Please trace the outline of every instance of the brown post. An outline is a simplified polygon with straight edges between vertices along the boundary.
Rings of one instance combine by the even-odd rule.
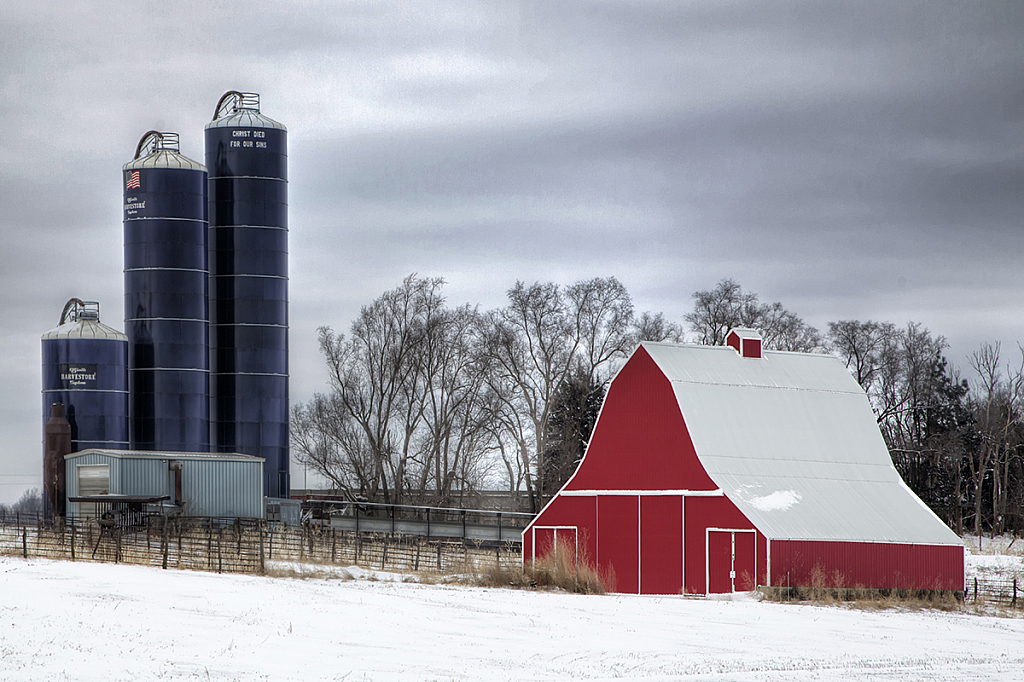
[[[162,567],[165,571],[167,569],[167,565],[169,545],[169,539],[168,535],[169,529],[168,524],[168,520],[165,516],[163,519],[163,529],[161,546],[162,552]]]
[[[28,559],[27,550],[27,529],[23,528],[22,538],[23,552],[23,558]]]
[[[72,561],[76,561],[75,543],[76,545],[76,527],[74,523],[74,519],[72,517],[71,526],[71,557]]]
[[[264,541],[264,534],[262,526],[262,522],[257,528],[259,535],[259,562],[260,574],[265,573]]]

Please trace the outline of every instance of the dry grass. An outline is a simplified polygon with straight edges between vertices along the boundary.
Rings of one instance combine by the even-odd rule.
[[[964,609],[962,596],[955,592],[935,590],[893,589],[876,589],[859,586],[847,586],[844,577],[838,570],[829,575],[816,565],[812,571],[810,585],[788,587],[761,588],[762,597],[770,601],[809,603],[819,605],[844,605],[859,609],[870,610],[895,609],[913,610],[930,609],[945,611],[960,611]]]
[[[513,567],[494,565],[478,573],[476,577],[476,584],[488,587],[499,587],[557,589],[580,594],[604,594],[609,590],[609,586],[613,581],[611,576],[602,576],[585,555],[577,558],[575,546],[565,543],[559,543],[558,550],[550,553],[539,559],[531,566],[524,567],[518,566]]]

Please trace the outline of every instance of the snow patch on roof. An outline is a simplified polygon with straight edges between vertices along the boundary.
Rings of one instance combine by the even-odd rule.
[[[792,490],[779,490],[767,495],[748,499],[747,502],[756,509],[763,511],[782,511],[790,508],[799,502],[802,497],[799,492]]]

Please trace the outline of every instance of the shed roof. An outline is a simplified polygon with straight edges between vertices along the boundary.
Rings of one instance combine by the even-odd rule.
[[[865,393],[838,359],[825,355],[767,351],[758,359],[742,358],[734,348],[652,343],[641,344],[670,382],[698,457],[711,479],[767,538],[776,539],[960,545],[960,539],[908,488],[894,467]]]
[[[98,454],[120,459],[164,459],[214,461],[241,461],[264,462],[265,458],[239,453],[176,452],[170,451],[143,451],[90,448],[65,455],[65,459],[73,459],[88,454]]]

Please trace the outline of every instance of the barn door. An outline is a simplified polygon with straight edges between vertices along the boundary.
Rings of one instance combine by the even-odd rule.
[[[756,589],[755,572],[755,531],[734,531],[733,535],[734,541],[734,554],[733,569],[735,576],[733,584],[733,591],[747,592]]]
[[[755,532],[750,530],[707,529],[707,594],[719,594],[753,590],[755,586]]]
[[[578,530],[576,526],[533,526],[533,562],[553,555],[557,560],[566,561],[575,568],[578,563]]]

